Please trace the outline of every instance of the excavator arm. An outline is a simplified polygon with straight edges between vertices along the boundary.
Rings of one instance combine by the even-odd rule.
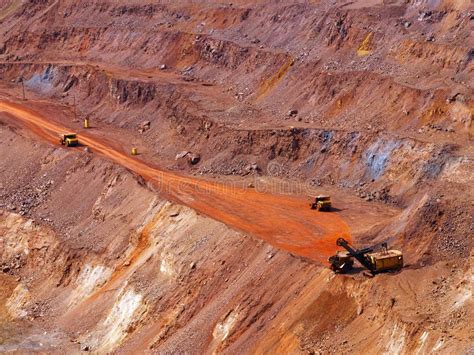
[[[372,272],[376,271],[375,270],[375,266],[367,259],[366,254],[372,252],[373,250],[372,248],[368,248],[360,249],[358,250],[353,248],[346,240],[342,238],[338,238],[336,244],[346,249],[349,253],[352,256],[357,260],[365,267]]]

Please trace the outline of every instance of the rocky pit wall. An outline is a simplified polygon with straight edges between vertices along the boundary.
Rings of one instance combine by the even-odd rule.
[[[472,265],[460,263],[439,263],[428,268],[407,270],[401,274],[380,276],[373,279],[336,277],[326,268],[307,262],[235,232],[186,208],[161,200],[153,191],[127,172],[86,153],[72,152],[37,142],[34,153],[28,149],[30,138],[26,132],[1,126],[3,165],[14,159],[18,162],[18,180],[8,178],[2,169],[2,197],[14,191],[17,198],[34,201],[18,210],[2,205],[0,220],[1,250],[0,349],[4,351],[90,351],[137,350],[204,352],[267,351],[344,351],[395,352],[461,349],[469,339],[463,322],[470,317]],[[417,299],[426,293],[436,295],[437,301],[418,304]]]
[[[381,201],[390,205],[409,208],[399,226],[386,229],[378,236],[391,235],[401,239],[401,245],[411,248],[416,246],[416,256],[414,260],[428,262],[450,258],[454,255],[468,256],[472,242],[464,237],[473,227],[468,211],[473,207],[469,201],[471,194],[462,193],[467,182],[473,180],[471,152],[460,142],[411,137],[388,131],[357,131],[301,127],[264,129],[238,129],[190,115],[177,115],[163,119],[175,105],[189,107],[189,100],[173,101],[173,94],[161,105],[156,114],[158,119],[151,121],[149,128],[142,129],[136,117],[130,112],[143,112],[154,109],[154,99],[150,101],[151,107],[141,105],[137,103],[138,111],[128,110],[111,111],[112,107],[107,104],[113,96],[109,91],[99,89],[106,86],[105,81],[95,81],[105,75],[101,70],[89,69],[88,74],[84,74],[83,84],[90,77],[89,87],[96,89],[83,99],[85,103],[95,99],[91,106],[100,102],[99,115],[94,109],[87,117],[96,122],[96,115],[107,118],[107,122],[94,123],[121,139],[119,131],[126,132],[130,141],[139,142],[140,149],[150,161],[172,170],[181,170],[192,174],[242,176],[266,175],[298,181],[310,187],[335,186],[369,201]],[[42,90],[29,93],[61,100],[61,93],[65,84],[71,82],[71,73],[82,69],[68,66],[34,65],[9,65],[5,73],[8,79],[12,69],[22,67],[26,73],[30,70],[41,72],[40,76],[50,83],[47,95]],[[199,151],[200,162],[196,165],[187,164],[186,158],[178,158],[180,154]],[[366,237],[368,243],[378,239],[373,234]],[[180,84],[174,89],[178,91],[190,89]],[[457,195],[446,195],[447,190],[458,191]],[[135,123],[128,122],[128,117],[135,117]],[[83,87],[80,92],[91,92]],[[72,125],[79,125],[81,121],[77,120]],[[468,208],[459,210],[459,205]]]
[[[459,261],[439,263],[420,269],[415,268],[396,275],[382,275],[370,280],[361,276],[337,277],[321,265],[308,262],[233,231],[186,208],[161,200],[151,188],[126,171],[85,152],[69,151],[40,143],[26,131],[1,125],[3,167],[17,165],[15,171],[2,168],[2,201],[10,201],[2,205],[0,232],[2,246],[0,284],[2,288],[1,349],[5,351],[72,351],[87,350],[103,352],[117,350],[130,351],[145,350],[182,352],[289,351],[296,352],[356,350],[397,352],[463,349],[469,340],[465,324],[470,316],[472,265]],[[434,297],[420,304],[417,299],[427,294]],[[36,149],[28,149],[33,141]]]
[[[137,140],[142,140],[162,166],[204,174],[243,175],[254,162],[264,174],[270,163],[281,165],[277,174],[352,187],[364,184],[363,196],[402,199],[405,194],[410,198],[426,185],[424,181],[437,179],[445,163],[472,166],[470,154],[463,149],[472,134],[472,88],[467,80],[472,72],[472,56],[468,45],[471,26],[468,2],[437,2],[391,3],[387,6],[368,6],[363,2],[332,7],[324,2],[316,5],[297,3],[286,5],[270,3],[252,7],[245,1],[231,5],[212,2],[194,5],[131,4],[92,0],[85,9],[71,2],[53,3],[43,2],[33,3],[4,22],[1,79],[17,82],[24,76],[26,88],[69,106],[77,99],[79,116],[116,128],[125,129]],[[191,168],[174,159],[186,151],[201,155],[202,164]],[[19,31],[22,20],[29,24],[29,31]],[[296,115],[287,115],[296,108]]]
[[[94,125],[109,129],[112,135],[140,143],[145,157],[159,166],[210,177],[225,175],[273,175],[337,189],[370,202],[376,200],[404,210],[390,222],[358,236],[359,246],[388,240],[407,254],[407,267],[402,273],[366,279],[359,274],[336,278],[326,267],[300,258],[232,230],[189,209],[163,200],[150,185],[123,169],[86,152],[72,152],[39,142],[38,138],[0,119],[0,351],[127,351],[150,350],[158,352],[273,352],[462,353],[472,347],[473,223],[472,86],[471,14],[467,1],[414,2],[368,7],[361,0],[332,9],[326,3],[258,6],[248,2],[165,5],[89,1],[88,8],[73,2],[9,1],[0,17],[0,76],[10,96],[21,97],[19,78],[23,76],[29,98],[62,104],[70,119],[74,96],[79,118],[90,117]],[[193,165],[176,158],[182,151],[200,154],[200,163]],[[80,119],[66,123],[80,126]]]

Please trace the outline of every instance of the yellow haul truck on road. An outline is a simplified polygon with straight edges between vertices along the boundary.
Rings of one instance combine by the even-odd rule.
[[[60,137],[60,143],[61,145],[65,145],[67,147],[73,146],[77,146],[79,143],[76,133],[68,133],[66,134],[61,134]]]
[[[351,270],[355,258],[362,265],[368,269],[373,274],[388,271],[394,271],[402,269],[403,265],[403,255],[401,251],[392,249],[388,250],[386,242],[382,244],[382,250],[374,253],[373,248],[354,249],[344,238],[339,238],[336,243],[339,246],[341,246],[346,249],[346,252],[342,251],[338,251],[335,255],[330,257],[329,260],[332,270],[338,273],[344,273]]]
[[[326,195],[319,195],[315,197],[314,201],[310,203],[310,205],[311,209],[315,209],[319,211],[330,211],[331,209],[331,200],[330,196]]]

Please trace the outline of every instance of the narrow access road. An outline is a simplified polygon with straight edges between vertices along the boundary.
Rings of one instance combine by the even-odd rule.
[[[326,258],[337,250],[336,239],[341,236],[350,240],[349,228],[342,218],[335,212],[318,212],[309,208],[308,200],[301,197],[264,193],[251,189],[239,188],[235,186],[180,175],[151,166],[138,158],[129,155],[109,145],[101,139],[85,133],[79,135],[80,142],[90,148],[94,152],[130,170],[156,186],[163,197],[170,200],[187,206],[213,219],[220,221],[233,228],[263,240],[276,247],[319,262],[325,262]],[[0,110],[9,114],[20,124],[29,129],[42,138],[54,144],[59,144],[59,134],[72,130],[20,104],[2,100],[0,104]]]

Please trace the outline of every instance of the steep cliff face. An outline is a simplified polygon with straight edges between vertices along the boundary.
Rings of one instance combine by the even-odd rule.
[[[464,352],[472,345],[472,236],[474,232],[472,123],[473,11],[470,1],[420,1],[282,2],[220,1],[165,3],[135,1],[8,1],[0,3],[0,351],[188,352],[311,353],[342,352],[395,353]],[[305,251],[304,233],[318,224],[317,219],[334,233],[346,229],[357,246],[387,241],[403,250],[407,266],[402,272],[366,278],[360,273],[335,276],[324,264],[324,253],[335,246],[318,246],[312,254]],[[181,199],[166,193],[150,179],[93,148],[60,149],[52,132],[20,118],[21,112],[33,113],[123,153],[138,146],[140,163],[188,176],[200,190]],[[303,200],[317,193],[330,193],[337,209],[329,214],[298,212]],[[226,185],[225,199],[236,208],[219,212],[219,199],[201,199],[208,186],[205,180]],[[299,216],[274,236],[270,231],[285,224],[277,216]],[[302,225],[302,236],[289,238],[296,225]],[[91,120],[91,130],[80,128],[85,117]],[[263,224],[268,203],[273,205]]]
[[[197,150],[203,157],[203,164],[193,169],[205,173],[242,174],[244,166],[257,159],[264,171],[271,160],[283,164],[294,175],[323,179],[330,175],[336,182],[353,185],[375,179],[374,189],[386,187],[401,179],[407,187],[425,178],[423,171],[430,170],[430,179],[436,174],[431,157],[443,155],[435,164],[442,165],[467,144],[472,134],[472,89],[469,78],[472,74],[470,2],[440,2],[342,3],[335,6],[321,2],[317,4],[294,3],[290,5],[269,2],[256,6],[246,2],[224,4],[219,2],[166,4],[93,1],[84,7],[68,1],[30,3],[21,6],[13,2],[5,6],[13,11],[2,22],[2,79],[17,81],[24,75],[26,88],[70,105],[75,101],[80,115],[139,134],[158,157],[176,169],[184,167],[174,162],[175,155],[184,150]],[[406,171],[405,163],[413,167],[411,174],[397,173],[393,170]],[[145,131],[139,127],[146,120],[152,123]],[[395,186],[393,195],[407,191]]]

